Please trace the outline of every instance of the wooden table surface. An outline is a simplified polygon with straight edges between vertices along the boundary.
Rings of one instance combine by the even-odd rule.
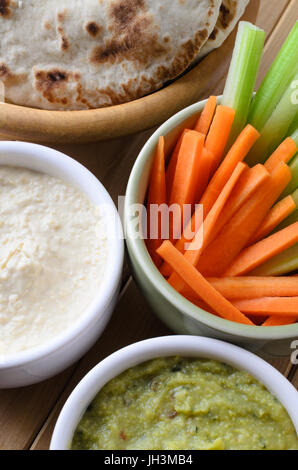
[[[125,265],[121,294],[113,316],[105,331],[96,344],[79,362],[59,375],[45,382],[24,388],[0,391],[0,449],[48,449],[54,425],[63,404],[80,379],[99,361],[117,349],[139,340],[171,333],[154,315],[147,306],[130,275],[128,268]],[[127,182],[131,169],[140,149],[153,131],[152,129],[142,133],[113,141],[87,145],[61,146],[56,148],[77,159],[92,171],[107,188],[116,203],[119,195],[124,195]],[[245,17],[264,29],[267,34],[265,50],[258,82],[262,79],[285,38],[297,19],[297,0],[262,0],[252,2]],[[226,42],[221,51],[225,56],[217,77],[210,84],[207,79],[202,86],[201,98],[222,92],[230,57],[228,51],[232,49],[234,33]],[[298,368],[290,363],[290,357],[270,358],[265,358],[291,380],[294,385],[298,387]],[[207,73],[213,58],[209,56],[203,61],[202,65]]]

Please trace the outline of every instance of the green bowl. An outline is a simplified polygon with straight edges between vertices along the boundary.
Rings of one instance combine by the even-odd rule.
[[[264,327],[244,325],[222,319],[199,308],[187,300],[173,289],[161,275],[149,256],[144,240],[137,236],[135,209],[135,204],[144,204],[153,159],[159,136],[164,136],[166,155],[170,152],[182,130],[186,127],[193,126],[206,101],[202,101],[186,108],[175,115],[158,128],[142,149],[135,163],[130,176],[126,192],[124,216],[124,226],[129,258],[134,278],[152,309],[163,322],[176,333],[206,336],[221,339],[242,345],[252,350],[262,350],[271,355],[281,356],[291,354],[291,342],[298,337],[298,323],[286,326]]]

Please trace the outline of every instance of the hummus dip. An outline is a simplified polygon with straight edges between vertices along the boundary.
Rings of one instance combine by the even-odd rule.
[[[72,445],[72,449],[139,450],[189,450],[212,449],[250,450],[265,449],[298,449],[298,439],[293,425],[286,411],[277,399],[260,383],[246,372],[237,370],[228,365],[213,360],[174,357],[155,359],[127,370],[104,386],[87,409],[74,434]]]
[[[105,268],[107,251],[104,222],[99,212],[99,208],[92,204],[87,197],[77,189],[56,178],[26,169],[1,166],[0,173],[0,355],[13,354],[45,343],[66,330],[81,316],[97,294]]]

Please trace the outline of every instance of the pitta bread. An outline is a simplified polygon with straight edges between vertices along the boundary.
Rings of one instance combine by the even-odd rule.
[[[46,109],[85,109],[102,107],[121,103],[138,98],[159,88],[166,82],[180,75],[191,64],[213,29],[218,17],[221,0],[21,0],[0,0],[0,78],[5,84],[6,99],[14,103]]]
[[[237,23],[243,14],[250,0],[223,0],[221,5],[218,19],[214,29],[211,34],[208,40],[205,44],[201,49],[197,57],[197,61],[198,60],[206,55],[216,48],[220,47],[235,27]]]

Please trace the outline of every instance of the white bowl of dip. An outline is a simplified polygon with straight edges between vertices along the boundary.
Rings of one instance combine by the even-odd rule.
[[[0,355],[0,388],[7,388],[23,386],[42,381],[56,374],[65,369],[81,357],[96,341],[105,327],[113,311],[119,291],[123,266],[124,244],[121,224],[117,210],[109,194],[93,174],[78,162],[62,153],[50,148],[35,144],[19,142],[0,142],[0,166],[19,167],[39,172],[56,178],[75,188],[86,196],[92,205],[98,207],[108,231],[106,237],[106,259],[104,275],[95,294],[84,311],[73,323],[70,327],[40,345],[20,351]]]
[[[108,382],[128,369],[149,360],[161,357],[177,356],[186,357],[207,358],[219,361],[230,365],[236,369],[248,372],[261,383],[277,398],[287,411],[298,434],[298,392],[294,387],[284,376],[268,363],[254,354],[237,346],[215,339],[191,336],[178,335],[176,336],[158,337],[135,343],[115,352],[102,361],[87,374],[76,387],[67,400],[58,418],[53,434],[50,447],[51,450],[70,450],[74,433],[87,408],[98,393]]]

